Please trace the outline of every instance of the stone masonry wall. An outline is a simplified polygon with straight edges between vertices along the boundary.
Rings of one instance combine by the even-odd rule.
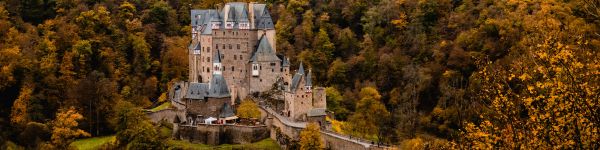
[[[225,97],[227,98],[208,98],[208,101],[202,100],[186,100],[187,106],[187,113],[191,115],[202,115],[207,118],[209,117],[213,117],[217,118],[219,114],[224,103],[231,103],[231,101],[229,97]]]
[[[210,145],[231,144],[243,144],[256,142],[269,137],[269,129],[265,126],[247,126],[231,125],[199,124],[195,126],[183,125],[176,125],[178,130],[174,134],[176,139],[187,140],[193,143],[201,143]]]

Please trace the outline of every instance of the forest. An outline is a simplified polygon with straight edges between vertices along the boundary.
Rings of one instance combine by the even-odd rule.
[[[411,149],[600,149],[600,30],[600,0],[241,0],[245,2],[256,1],[266,3],[276,24],[277,52],[291,57],[292,64],[296,65],[302,62],[313,70],[313,84],[327,88],[327,109],[336,115],[331,122],[337,132]],[[69,144],[77,138],[116,135],[116,142],[104,149],[164,149],[170,146],[160,141],[170,136],[161,134],[160,124],[152,124],[144,115],[142,109],[154,108],[167,100],[167,92],[173,82],[188,80],[188,46],[191,40],[190,9],[215,9],[229,0],[0,0],[0,134],[0,145],[10,142],[28,149],[70,149]]]

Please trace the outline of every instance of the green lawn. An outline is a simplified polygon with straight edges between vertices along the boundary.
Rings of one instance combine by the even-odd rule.
[[[154,112],[166,109],[170,107],[171,107],[171,103],[170,102],[166,102],[154,108],[150,109],[150,111]]]
[[[105,136],[101,137],[95,137],[77,140],[74,142],[70,144],[80,150],[90,150],[97,149],[102,145],[108,142],[116,141],[115,136]]]
[[[188,150],[204,150],[208,149],[213,150],[222,150],[243,149],[264,150],[280,150],[280,148],[278,144],[274,140],[270,139],[264,139],[264,140],[257,142],[249,144],[239,144],[233,145],[229,144],[225,144],[217,146],[213,146],[202,144],[195,144],[185,141],[174,140],[170,140],[169,143],[173,146],[177,148],[180,148]]]

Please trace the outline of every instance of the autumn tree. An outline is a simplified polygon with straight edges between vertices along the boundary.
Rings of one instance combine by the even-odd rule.
[[[598,147],[598,118],[600,79],[600,68],[598,59],[599,53],[595,50],[598,46],[598,39],[586,38],[594,31],[580,19],[570,16],[570,9],[566,9],[558,1],[532,1],[530,2],[509,2],[508,6],[521,6],[535,4],[541,5],[538,9],[530,10],[520,7],[514,8],[515,15],[524,15],[518,19],[531,20],[530,25],[523,27],[529,34],[519,40],[524,50],[520,51],[512,51],[503,59],[493,62],[480,57],[480,65],[482,69],[471,78],[478,84],[472,89],[479,93],[475,99],[490,105],[478,122],[466,124],[465,145],[483,149],[496,147],[509,148],[540,149],[593,149]]]
[[[239,106],[237,109],[236,115],[241,118],[260,118],[261,114],[261,113],[256,103],[249,99],[245,99]]]
[[[314,123],[310,123],[308,124],[307,124],[306,128],[301,131],[299,137],[300,135],[300,142],[299,140],[300,148],[302,150],[319,150],[324,148],[324,145],[321,137],[320,130],[318,125]]]
[[[51,122],[52,128],[51,144],[53,148],[60,149],[69,149],[71,143],[73,142],[75,138],[82,137],[87,137],[91,135],[83,130],[77,128],[79,124],[78,121],[84,118],[76,111],[74,107],[70,107],[69,109],[63,109],[58,112],[55,119]]]
[[[116,137],[117,140],[116,143],[119,147],[125,147],[135,149],[160,149],[165,148],[164,142],[160,141],[168,137],[160,137],[158,131],[142,111],[139,107],[136,107],[132,104],[128,102],[124,101],[120,101],[116,103],[114,115],[113,113],[111,123],[117,132]]]
[[[356,106],[356,111],[353,115],[349,117],[348,122],[351,124],[350,129],[355,136],[371,139],[377,139],[380,134],[380,129],[390,115],[389,113],[381,101],[381,96],[376,88],[370,87],[366,87],[361,89],[359,96],[360,98]]]
[[[25,127],[25,126],[30,120],[29,116],[28,111],[30,108],[30,101],[34,88],[33,86],[23,86],[20,91],[18,99],[13,103],[10,119],[11,123],[19,127]]]

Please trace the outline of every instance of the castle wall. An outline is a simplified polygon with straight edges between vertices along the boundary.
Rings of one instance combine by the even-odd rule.
[[[152,122],[157,123],[161,121],[161,120],[165,120],[170,123],[174,122],[177,117],[179,117],[181,122],[185,117],[185,112],[182,110],[169,109],[166,109],[162,110],[154,112],[147,111],[146,114],[146,115]]]
[[[232,125],[200,124],[193,126],[176,124],[178,130],[176,130],[174,134],[176,139],[187,140],[193,143],[201,143],[210,145],[231,144],[243,144],[257,142],[261,140],[269,137],[269,129],[265,126],[248,126]]]
[[[257,92],[262,92],[270,90],[279,77],[281,77],[282,72],[280,64],[280,62],[259,62],[259,76],[252,76],[250,79],[250,93]]]
[[[313,89],[314,94],[313,97],[313,107],[316,108],[326,108],[327,103],[326,102],[326,95],[325,88],[321,87],[317,87]]]
[[[221,111],[222,106],[226,103],[231,104],[231,100],[229,96],[224,98],[208,98],[208,100],[186,100],[187,106],[187,113],[190,115],[194,116],[198,115],[202,115],[206,118],[211,117],[217,118]]]

